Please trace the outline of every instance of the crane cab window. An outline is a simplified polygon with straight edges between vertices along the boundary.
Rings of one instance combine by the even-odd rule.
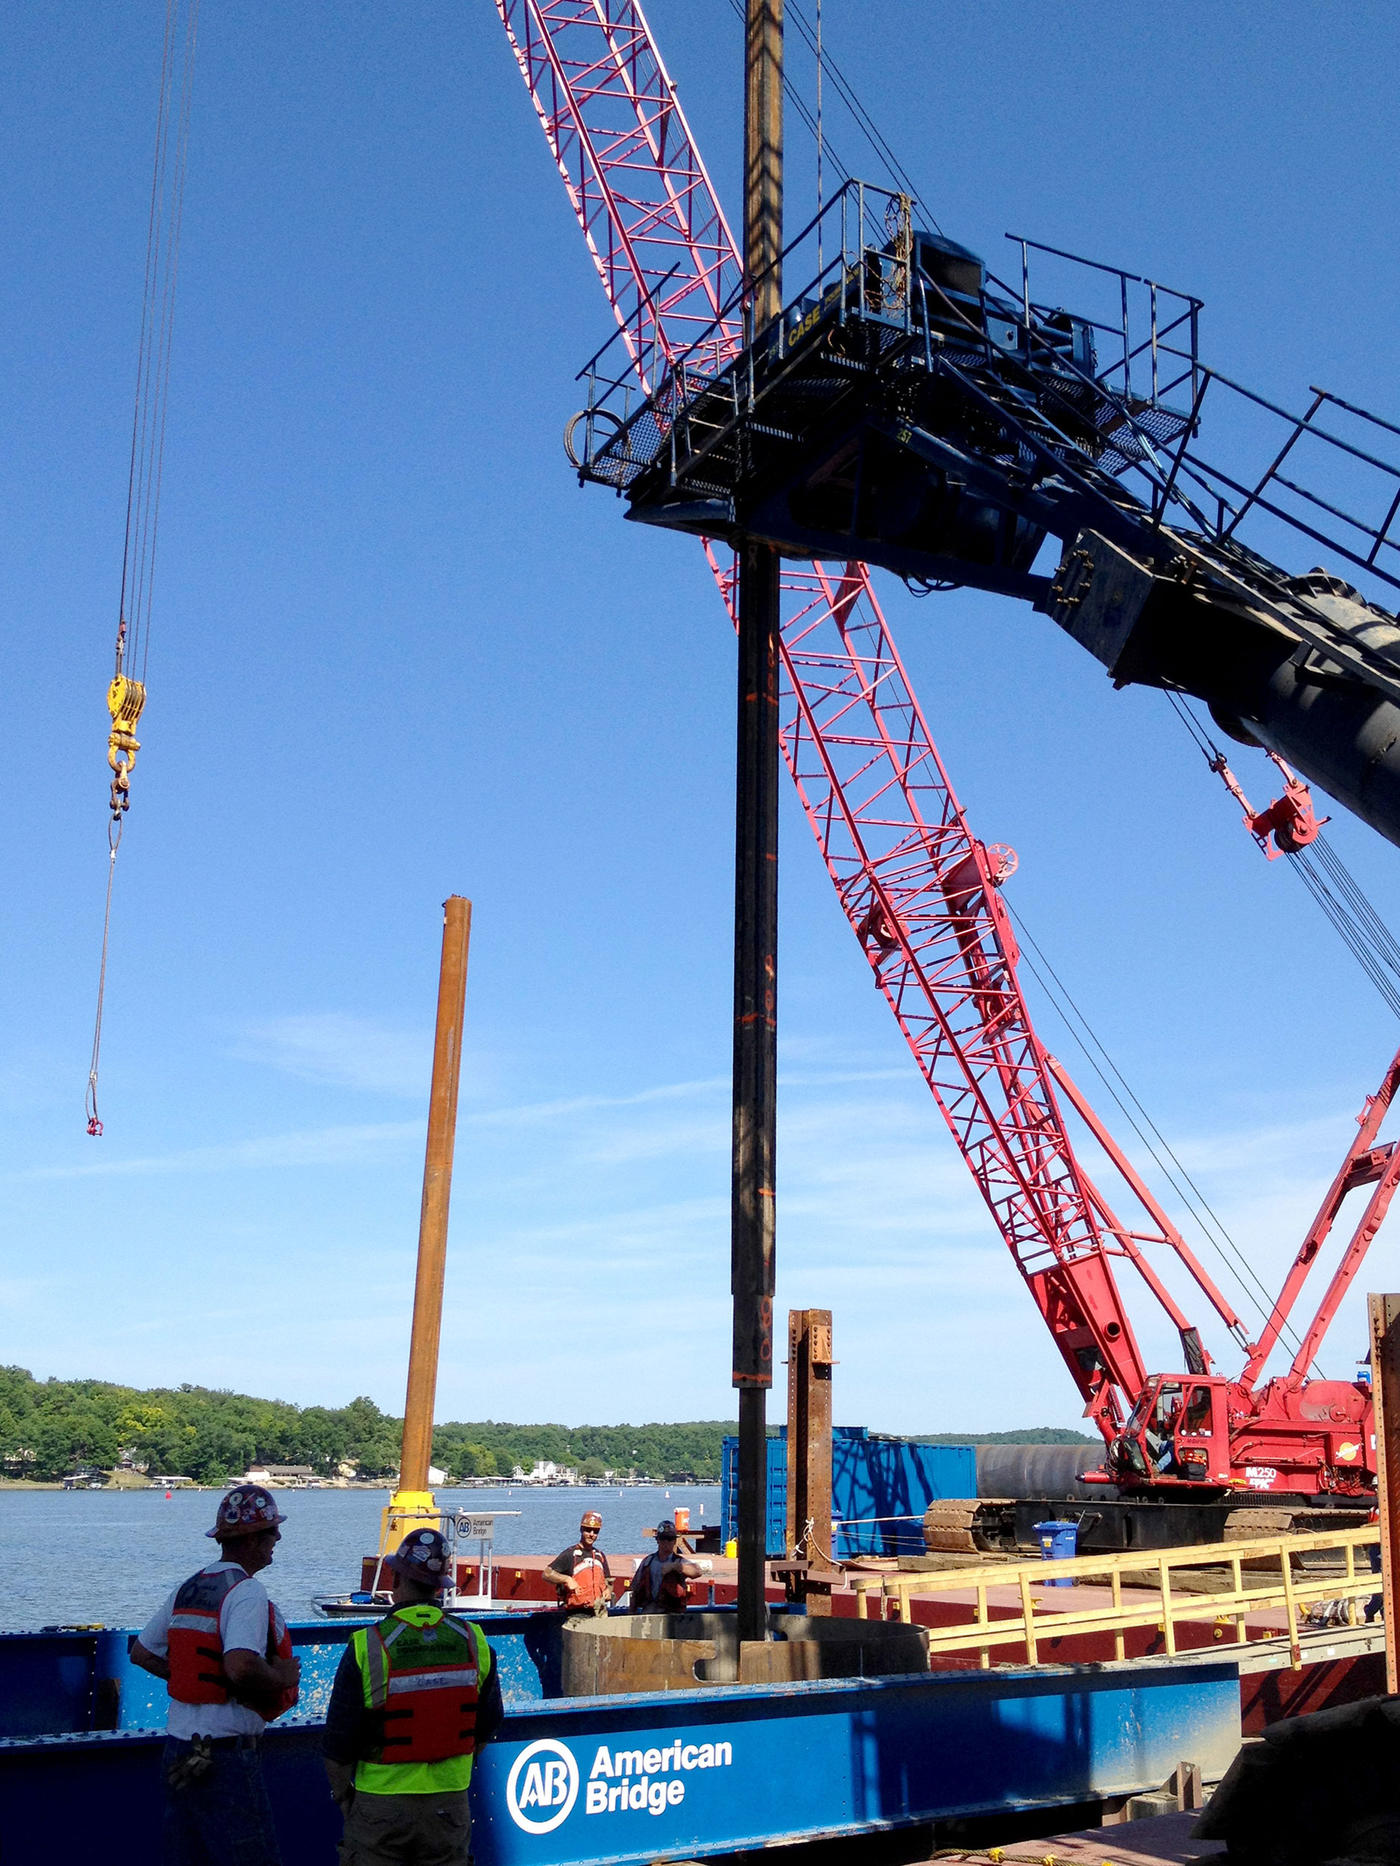
[[[1157,1390],[1150,1418],[1143,1433],[1144,1442],[1151,1463],[1159,1471],[1165,1473],[1171,1470],[1175,1462],[1174,1437],[1182,1406],[1182,1385],[1178,1382],[1162,1382]]]
[[[1212,1437],[1212,1396],[1210,1387],[1197,1386],[1190,1389],[1182,1415],[1180,1430],[1183,1435],[1194,1437]]]
[[[1182,1404],[1182,1386],[1176,1382],[1164,1382],[1158,1389],[1154,1411],[1154,1425],[1159,1432],[1171,1432],[1175,1429]]]

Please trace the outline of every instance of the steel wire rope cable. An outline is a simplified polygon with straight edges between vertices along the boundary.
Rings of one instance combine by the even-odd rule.
[[[187,160],[193,68],[200,0],[166,0],[133,417],[113,680],[108,701],[114,719],[108,759],[114,774],[108,830],[108,865],[94,1030],[85,1100],[88,1134],[100,1137],[104,1128],[98,1112],[98,1082],[103,1028],[115,866],[128,800],[130,772],[138,746],[133,733],[144,703],[165,442],[176,286]]]
[[[1320,837],[1302,853],[1316,856],[1342,894],[1349,902],[1358,922],[1367,928],[1379,954],[1383,955],[1386,965],[1400,977],[1400,944],[1380,917],[1328,840]]]
[[[1320,834],[1313,843],[1297,851],[1286,851],[1290,865],[1394,1015],[1400,1018],[1400,946],[1336,851]],[[1222,761],[1222,753],[1179,694],[1169,692],[1167,698],[1212,770]]]
[[[788,0],[786,11],[817,63],[819,73],[829,80],[861,134],[896,185],[896,190],[909,196],[935,231],[943,230],[875,120],[800,7],[792,0]],[[850,169],[841,162],[824,131],[819,134],[815,115],[788,72],[784,72],[783,91],[844,182],[853,179]],[[744,0],[729,0],[732,11],[743,21],[746,17]]]
[[[1258,1310],[1263,1323],[1273,1308],[1273,1297],[1120,1070],[1059,975],[1026,926],[1023,916],[1008,904],[1018,932],[1029,950],[1025,961],[1075,1043],[1171,1187],[1200,1228],[1204,1239],[1231,1273],[1248,1302]],[[1283,1338],[1297,1350],[1301,1340],[1287,1327]]]
[[[943,231],[898,156],[838,65],[823,46],[821,53],[825,71],[862,134],[885,166],[900,191],[908,195],[919,208],[935,231]],[[819,48],[816,33],[799,5],[789,0],[791,16],[809,49],[817,56]]]
[[[851,180],[850,171],[837,155],[824,131],[820,118],[820,75],[818,81],[819,106],[815,112],[798,88],[789,69],[785,66],[783,76],[783,92],[785,100],[790,103],[817,144],[819,165],[823,154],[831,160],[843,182]],[[742,23],[747,21],[745,0],[728,0],[731,8]],[[789,1],[790,15],[801,26],[805,25]],[[818,52],[819,72],[824,55]]]
[[[1355,957],[1391,1011],[1400,1016],[1400,948],[1335,851],[1320,836],[1311,846],[1288,854],[1289,863]]]
[[[1393,1013],[1400,1017],[1400,946],[1335,850],[1319,833],[1314,843],[1296,851],[1286,851],[1289,863]],[[1218,769],[1224,756],[1181,696],[1168,690],[1168,698],[1176,714],[1213,771]],[[1284,1328],[1285,1338],[1292,1336],[1295,1351],[1298,1344],[1291,1328]]]

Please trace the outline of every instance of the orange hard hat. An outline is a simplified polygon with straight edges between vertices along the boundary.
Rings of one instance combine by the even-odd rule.
[[[590,1510],[583,1513],[580,1524],[581,1529],[586,1528],[601,1529],[602,1519],[598,1512]]]

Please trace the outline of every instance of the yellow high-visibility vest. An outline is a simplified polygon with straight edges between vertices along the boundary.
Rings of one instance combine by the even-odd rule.
[[[491,1665],[490,1648],[479,1626],[447,1615],[441,1607],[425,1603],[397,1609],[376,1627],[357,1629],[351,1641],[366,1709],[388,1713],[389,1730],[403,1717],[407,1735],[390,1739],[387,1749],[408,1741],[421,1748],[426,1738],[428,1748],[461,1741],[465,1749],[433,1759],[383,1760],[385,1752],[356,1764],[354,1782],[357,1792],[384,1795],[448,1793],[467,1789],[473,1772],[476,1702]]]

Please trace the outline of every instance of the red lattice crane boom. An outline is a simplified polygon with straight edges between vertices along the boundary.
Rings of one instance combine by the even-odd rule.
[[[999,891],[1016,858],[974,837],[932,739],[863,564],[784,569],[782,750],[839,899],[863,952],[1093,1419],[1110,1447],[1120,1444],[1127,1415],[1162,1384],[1148,1375],[1112,1270],[1115,1256],[1137,1269],[1181,1336],[1187,1370],[1211,1387],[1220,1447],[1250,1407],[1250,1389],[1214,1376],[1199,1337],[1148,1261],[1153,1247],[1174,1251],[1229,1330],[1249,1349],[1240,1320],[1037,1037],[1017,976],[1017,945]],[[741,270],[736,247],[638,0],[494,0],[644,394],[703,332],[722,360],[742,347]],[[1118,1218],[1075,1154],[1061,1114],[1058,1084],[1106,1147],[1142,1211],[1130,1224]],[[718,589],[734,621],[735,567],[705,546]],[[1347,1430],[1355,1431],[1361,1398],[1348,1385]],[[1192,1481],[1242,1481],[1216,1468],[1190,1473]],[[1342,1175],[1360,1171],[1356,1147]]]

